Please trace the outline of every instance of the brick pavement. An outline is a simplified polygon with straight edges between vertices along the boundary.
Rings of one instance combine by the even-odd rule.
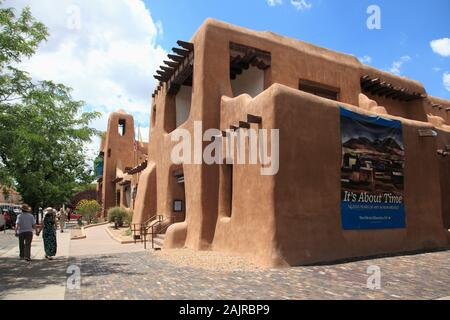
[[[202,269],[177,265],[163,259],[149,250],[143,251],[142,244],[121,245],[109,238],[105,231],[106,225],[86,230],[87,238],[83,240],[69,240],[69,232],[58,234],[58,258],[54,261],[43,260],[42,238],[35,238],[33,242],[33,262],[29,264],[17,259],[18,252],[16,240],[13,234],[0,235],[0,299],[66,299],[70,300],[87,299],[268,299],[442,299],[450,296],[450,251],[382,258],[325,266],[317,266],[249,271],[210,271]],[[66,271],[69,265],[77,265],[81,271],[81,288],[77,290],[70,290],[65,287],[68,275]],[[375,265],[381,268],[381,290],[367,290],[367,267]]]
[[[19,259],[18,241],[12,230],[8,230],[7,234],[0,235],[0,243],[2,243],[0,253],[0,299],[5,300],[29,299],[34,300],[60,300],[64,299],[66,279],[67,260],[69,255],[69,248],[70,236],[69,232],[61,233],[57,231],[57,241],[58,245],[57,254],[54,261],[49,261],[45,259],[42,236],[34,236],[32,243],[31,254],[32,262],[27,262]]]
[[[271,299],[437,299],[450,296],[450,251],[376,259],[326,266],[299,267],[286,269],[274,269],[242,272],[237,270],[232,272],[217,272],[176,265],[166,261],[149,252],[142,252],[78,257],[70,259],[70,263],[78,265],[81,269],[81,290],[66,290],[66,300],[88,299],[112,300],[117,299]],[[367,288],[367,266],[376,265],[381,268],[381,290],[372,290]]]

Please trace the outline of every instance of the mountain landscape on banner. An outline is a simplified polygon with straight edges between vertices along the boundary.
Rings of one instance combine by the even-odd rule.
[[[343,145],[345,148],[357,150],[361,152],[372,152],[388,154],[394,154],[400,156],[404,156],[404,151],[403,147],[399,145],[395,139],[391,138],[370,140],[369,138],[363,137],[357,138],[352,138],[346,141]]]

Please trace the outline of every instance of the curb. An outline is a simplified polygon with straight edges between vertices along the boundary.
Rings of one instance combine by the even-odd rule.
[[[104,225],[110,223],[108,222],[101,222],[103,223],[99,223],[85,226],[81,227],[81,231],[82,235],[80,236],[71,237],[71,240],[76,240],[85,239],[86,237],[85,229],[86,229],[98,226]]]
[[[128,244],[135,243],[135,241],[133,240],[123,240],[117,237],[113,234],[109,228],[106,228],[106,231],[107,233],[112,239],[121,244]]]
[[[110,223],[106,221],[107,222],[96,223],[98,224],[93,224],[81,227],[83,228],[81,229],[86,229],[94,227],[103,225],[108,224]]]

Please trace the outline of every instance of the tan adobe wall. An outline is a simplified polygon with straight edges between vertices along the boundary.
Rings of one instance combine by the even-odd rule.
[[[423,99],[410,103],[399,103],[370,96],[390,114],[403,117],[407,163],[405,188],[407,212],[407,228],[400,230],[382,230],[363,232],[343,232],[340,223],[340,152],[338,103],[298,91],[300,78],[339,89],[339,101],[348,106],[358,106],[361,92],[360,79],[365,74],[377,75],[391,82],[416,92],[426,93],[421,84],[363,66],[356,58],[267,32],[257,32],[208,19],[191,39],[195,49],[192,104],[188,120],[179,127],[194,132],[194,121],[202,121],[203,131],[212,128],[228,129],[229,125],[245,118],[247,112],[263,116],[263,128],[280,128],[280,172],[275,176],[260,176],[258,167],[247,165],[233,167],[233,209],[229,218],[223,180],[225,173],[219,165],[186,164],[181,167],[171,164],[170,153],[177,143],[171,141],[172,131],[175,127],[175,97],[166,95],[166,84],[153,100],[149,150],[149,165],[141,176],[133,221],[139,224],[155,214],[173,216],[173,200],[184,196],[176,182],[173,173],[182,170],[184,174],[185,202],[185,221],[173,225],[168,229],[164,248],[186,247],[197,249],[212,249],[247,255],[261,265],[294,265],[328,261],[343,258],[421,249],[439,248],[446,245],[446,235],[443,227],[436,139],[421,140],[416,132],[420,128],[433,128],[427,121]],[[269,52],[271,56],[271,67],[265,71],[264,92],[253,99],[247,95],[233,99],[230,78],[230,41]],[[369,113],[358,107],[350,107],[362,113]],[[424,168],[422,163],[428,163],[430,167]]]
[[[117,170],[118,169],[123,172],[126,167],[132,167],[135,165],[134,152],[134,138],[135,134],[134,127],[134,120],[132,116],[121,110],[110,114],[108,122],[108,126],[103,150],[104,154],[104,162],[102,188],[102,194],[103,216],[106,217],[106,213],[108,209],[116,205],[116,185],[112,181],[116,178]],[[124,120],[126,127],[124,136],[119,135],[118,127],[119,125],[119,120]],[[123,195],[121,195],[121,199],[123,199]]]

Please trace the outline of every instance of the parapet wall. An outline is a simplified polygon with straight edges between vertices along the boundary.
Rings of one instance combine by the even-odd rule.
[[[327,262],[348,258],[442,248],[448,245],[441,212],[441,199],[439,160],[436,153],[438,139],[430,137],[419,137],[418,129],[434,129],[430,124],[386,115],[386,118],[402,121],[406,162],[405,169],[404,200],[406,209],[406,229],[365,230],[343,231],[341,217],[341,179],[340,174],[342,158],[339,105],[361,114],[374,115],[357,107],[338,103],[276,84],[254,99],[240,97],[223,101],[222,108],[259,115],[263,117],[262,127],[280,129],[280,166],[278,174],[272,177],[262,177],[254,166],[236,166],[233,188],[233,209],[231,218],[219,217],[213,248],[220,250],[248,255],[258,264],[273,266],[300,265]],[[238,120],[228,117],[231,122]]]

